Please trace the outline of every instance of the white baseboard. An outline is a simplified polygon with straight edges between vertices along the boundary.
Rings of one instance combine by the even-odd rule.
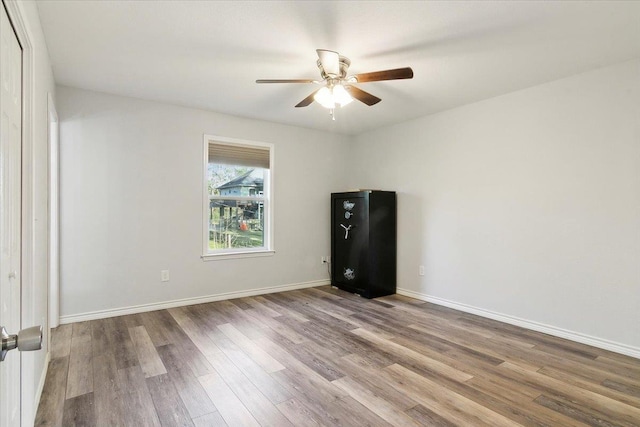
[[[551,335],[618,353],[640,359],[640,348],[599,338],[568,330],[508,315],[436,297],[405,289],[398,288],[396,293],[406,296],[480,316]]]
[[[148,304],[96,311],[64,316],[60,316],[60,324],[65,324],[106,318],[158,310],[182,306],[198,304],[231,299],[287,291],[331,284],[328,279],[320,280],[270,287],[260,288],[242,291],[237,291],[198,297],[175,300]]]

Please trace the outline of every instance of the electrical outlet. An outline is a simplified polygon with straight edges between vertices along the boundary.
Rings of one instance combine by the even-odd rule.
[[[329,256],[322,256],[321,259],[322,264],[326,264],[331,262],[330,261],[331,257]]]
[[[327,257],[323,256],[321,258],[321,263],[324,264],[326,263],[326,258]]]
[[[419,265],[419,270],[418,272],[419,276],[424,276],[425,274],[425,268],[422,264],[420,267]]]
[[[327,256],[326,258],[326,262],[329,263],[331,263],[331,256]]]
[[[170,270],[161,270],[161,282],[167,282],[170,280],[169,271]]]

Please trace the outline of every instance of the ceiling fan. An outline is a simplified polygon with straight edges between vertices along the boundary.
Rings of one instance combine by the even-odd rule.
[[[258,79],[255,83],[310,83],[323,85],[320,89],[316,90],[296,105],[295,107],[305,107],[311,104],[314,100],[329,110],[335,121],[334,112],[336,105],[344,106],[351,102],[354,98],[369,106],[377,104],[381,99],[355,86],[353,84],[388,80],[407,79],[413,78],[413,70],[409,67],[358,74],[347,76],[347,71],[351,62],[348,58],[334,51],[322,49],[317,49],[318,58],[317,63],[322,80],[303,79]]]

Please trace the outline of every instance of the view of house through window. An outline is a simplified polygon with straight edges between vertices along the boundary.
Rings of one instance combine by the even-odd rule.
[[[208,160],[206,171],[208,206],[206,214],[207,220],[208,247],[205,254],[237,252],[246,252],[269,249],[269,217],[268,204],[269,200],[270,146],[254,145],[246,142],[238,143],[207,141]]]

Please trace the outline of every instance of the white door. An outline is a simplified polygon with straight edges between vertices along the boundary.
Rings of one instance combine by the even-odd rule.
[[[0,324],[12,335],[20,330],[21,306],[21,174],[22,124],[21,112],[22,106],[22,50],[14,32],[3,4],[2,6],[0,28],[1,37],[0,44],[0,212]],[[0,427],[20,426],[20,354],[16,351],[8,352],[4,361],[0,363]]]

